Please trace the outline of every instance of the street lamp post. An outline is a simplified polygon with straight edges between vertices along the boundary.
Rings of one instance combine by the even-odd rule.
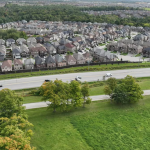
[[[15,68],[15,70],[16,82],[17,82],[16,70]]]

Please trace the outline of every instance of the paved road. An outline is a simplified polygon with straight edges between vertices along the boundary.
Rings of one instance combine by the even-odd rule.
[[[118,78],[118,79],[123,78],[128,75],[130,75],[136,77],[145,77],[150,76],[150,68],[144,68],[140,69],[132,69],[124,70],[106,71],[93,72],[79,73],[62,74],[43,76],[33,77],[23,78],[15,79],[5,80],[1,80],[0,82],[0,86],[2,83],[3,87],[0,89],[7,88],[8,88],[12,90],[23,89],[28,88],[32,88],[41,86],[45,79],[55,80],[56,78],[59,79],[60,79],[65,82],[67,81],[71,81],[73,79],[77,76],[81,76],[82,77],[82,81],[91,81],[102,80],[104,75],[109,72],[110,73],[112,73],[113,77]]]
[[[30,109],[39,108],[46,107],[49,105],[46,105],[50,103],[48,102],[39,102],[35,103],[31,103],[25,104],[23,106],[27,107],[26,108],[26,109]],[[109,96],[107,95],[99,95],[97,96],[91,96],[89,97],[93,100],[92,101],[104,100],[109,99]],[[142,95],[150,95],[150,90],[144,90],[144,94]]]

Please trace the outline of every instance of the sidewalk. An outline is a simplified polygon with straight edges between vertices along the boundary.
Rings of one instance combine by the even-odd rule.
[[[31,103],[23,104],[24,107],[25,105],[26,109],[31,109],[38,108],[47,107],[50,102],[46,101],[48,102],[43,102]],[[90,96],[90,97],[92,100],[93,101],[105,100],[109,99],[109,96],[107,95],[98,95],[96,96]],[[150,90],[144,90],[144,95],[143,93],[144,96],[149,95],[150,95]]]

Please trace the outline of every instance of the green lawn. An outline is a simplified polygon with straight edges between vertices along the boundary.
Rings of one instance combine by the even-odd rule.
[[[23,97],[24,99],[23,103],[26,104],[26,103],[30,103],[41,102],[42,100],[41,101],[42,97],[40,96],[26,96],[28,97]]]
[[[150,143],[149,139],[150,135],[150,100],[150,96],[145,96],[143,100],[136,104],[135,105],[117,106],[107,101],[102,101],[94,102],[89,106],[85,108],[79,108],[67,113],[61,113],[57,112],[56,114],[52,113],[51,110],[47,110],[47,108],[34,109],[26,111],[29,117],[29,121],[34,124],[33,130],[34,134],[31,141],[32,146],[34,146],[39,150],[101,150],[148,150],[150,147]]]
[[[138,80],[141,81],[137,83],[140,85],[140,86],[142,90],[150,90],[150,78],[143,78]]]
[[[104,90],[104,86],[100,86],[98,87],[94,87],[90,88],[89,93],[90,91],[90,96],[99,95],[103,95],[104,93],[103,88]]]
[[[141,54],[137,54],[137,55],[134,56],[137,57],[141,56]]]
[[[124,55],[125,56],[129,54],[127,53],[120,53],[120,55]]]
[[[150,8],[146,8],[144,9],[150,11]]]

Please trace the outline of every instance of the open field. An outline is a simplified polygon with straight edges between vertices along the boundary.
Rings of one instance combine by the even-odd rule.
[[[56,70],[49,70],[43,71],[29,72],[21,73],[5,74],[1,74],[0,76],[0,80],[10,79],[17,78],[29,77],[38,76],[49,75],[60,74],[73,73],[80,72],[97,71],[114,70],[126,69],[143,68],[149,68],[150,66],[150,62],[145,62],[147,63],[126,63],[122,64],[124,63],[117,65],[119,64],[106,64],[108,65],[104,64],[100,65],[101,66],[97,65],[91,66],[89,65],[81,67],[75,67]]]
[[[145,96],[144,100],[140,100],[137,104],[133,105],[117,106],[107,101],[102,101],[92,102],[91,105],[84,108],[79,108],[70,112],[66,113],[62,113],[58,112],[55,114],[46,108],[34,109],[26,111],[29,117],[29,121],[35,125],[32,129],[34,133],[31,143],[34,146],[39,150],[49,150],[47,149],[56,150],[103,150],[118,150],[122,149],[124,150],[135,149],[139,150],[144,149],[150,149],[150,143],[149,139],[150,133],[150,119],[150,96]]]

